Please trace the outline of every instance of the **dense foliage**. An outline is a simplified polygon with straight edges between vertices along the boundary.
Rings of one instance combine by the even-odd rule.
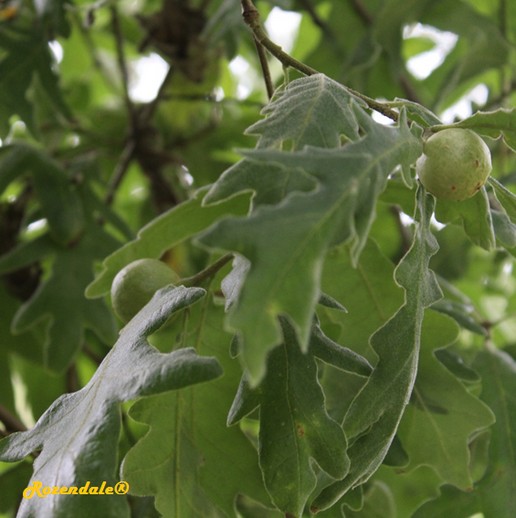
[[[512,272],[516,250],[516,86],[516,3],[505,0],[202,0],[17,0],[0,2],[0,420],[0,517],[284,517],[423,518],[516,517],[516,283]],[[485,139],[492,157],[492,175],[473,197],[460,201],[436,199],[419,184],[414,167],[429,136],[451,127],[471,130]],[[159,259],[177,273],[125,326],[113,309],[109,292],[115,276],[134,260]],[[115,485],[127,481],[129,494],[28,496],[23,488]],[[282,49],[274,39],[274,22],[294,38]]]

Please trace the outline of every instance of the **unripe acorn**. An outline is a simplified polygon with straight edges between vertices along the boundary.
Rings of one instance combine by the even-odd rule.
[[[486,181],[492,169],[490,150],[483,140],[473,131],[466,129],[451,128],[440,131],[432,135],[424,144],[424,154],[416,161],[416,172],[423,186],[438,199],[461,201],[471,197],[479,191]]]
[[[111,288],[111,301],[115,312],[125,324],[132,319],[150,300],[157,290],[178,281],[179,277],[174,271],[164,263],[156,259],[145,258],[131,262],[118,272],[113,281]]]

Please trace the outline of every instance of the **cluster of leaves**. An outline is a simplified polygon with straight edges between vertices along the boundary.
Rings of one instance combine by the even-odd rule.
[[[431,517],[444,515],[510,518],[516,514],[516,410],[515,288],[512,269],[516,246],[515,158],[516,112],[505,107],[515,95],[507,67],[515,55],[516,9],[504,1],[408,2],[401,0],[310,2],[280,2],[302,13],[299,38],[292,53],[324,73],[281,79],[272,100],[265,101],[253,39],[245,29],[238,0],[148,2],[136,12],[133,2],[47,1],[0,6],[0,327],[0,419],[4,438],[0,443],[0,515],[37,516],[226,516]],[[470,129],[487,138],[493,154],[494,176],[476,196],[463,202],[437,202],[418,185],[413,168],[427,134],[450,126]],[[175,269],[183,281],[163,289],[123,328],[108,302],[112,279],[126,264],[143,257],[160,258]],[[457,45],[427,78],[418,81],[407,72],[407,60],[432,46],[426,37],[402,37],[415,21],[457,34]],[[166,61],[168,72],[153,100],[137,103],[131,89],[131,68],[150,47]],[[64,494],[21,500],[23,488],[38,481],[49,486],[114,485],[119,479],[129,482],[129,495],[81,496]],[[481,81],[490,93],[484,110],[447,126],[436,116]],[[239,99],[239,79],[228,72],[230,59],[238,55],[257,69],[247,99]],[[396,119],[390,125],[376,122],[371,106]],[[58,64],[53,51],[58,43],[63,55]],[[263,15],[276,3],[258,4]]]

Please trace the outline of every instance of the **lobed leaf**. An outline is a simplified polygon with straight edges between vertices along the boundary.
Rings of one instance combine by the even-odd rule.
[[[386,127],[376,123],[356,104],[353,111],[365,135],[361,140],[339,148],[329,149],[306,147],[302,151],[285,152],[262,148],[245,153],[252,159],[260,162],[264,170],[271,164],[278,164],[289,170],[298,169],[307,173],[319,183],[318,189],[307,193],[292,193],[276,206],[260,206],[246,218],[226,218],[218,222],[199,238],[201,243],[212,248],[234,251],[243,256],[251,263],[237,300],[232,306],[228,318],[228,328],[241,334],[243,348],[242,359],[250,374],[250,382],[256,384],[264,374],[266,354],[281,340],[277,317],[283,314],[289,316],[298,336],[302,348],[306,349],[312,314],[320,295],[319,286],[323,258],[328,248],[335,243],[351,240],[352,254],[355,263],[364,245],[375,214],[376,200],[385,187],[389,176],[399,165],[407,169],[421,152],[421,141],[412,134],[402,114],[399,127]]]
[[[433,311],[428,311],[423,322],[420,359],[418,373],[412,396],[411,402],[403,416],[398,433],[410,460],[403,470],[410,471],[421,465],[431,466],[441,477],[443,481],[465,490],[471,490],[473,485],[470,469],[470,459],[469,444],[473,437],[494,422],[494,417],[488,406],[467,390],[464,386],[435,356],[435,349],[441,350],[457,339],[458,327],[452,320]]]
[[[229,336],[222,331],[223,310],[210,305],[190,309],[188,328],[200,333],[201,339],[197,347],[198,353],[216,357],[224,370],[224,376],[209,383],[140,400],[131,407],[130,414],[132,418],[149,426],[149,432],[127,453],[122,466],[122,475],[129,483],[133,494],[154,496],[156,509],[164,516],[234,516],[235,497],[240,493],[270,506],[270,501],[264,489],[255,448],[238,427],[227,428],[226,416],[241,375],[238,363],[231,360],[227,354]]]
[[[323,74],[315,74],[291,82],[283,88],[277,90],[272,100],[261,112],[267,117],[253,125],[245,132],[250,135],[260,135],[257,148],[272,148],[280,146],[286,143],[290,144],[292,150],[302,149],[306,145],[328,148],[333,148],[339,146],[342,135],[351,140],[357,140],[359,135],[359,126],[351,105],[359,100],[348,92],[343,86]]]
[[[273,501],[286,515],[301,516],[306,503],[317,482],[316,472],[312,460],[326,473],[334,479],[342,477],[347,472],[348,462],[346,454],[347,441],[341,427],[326,413],[323,392],[318,380],[317,365],[311,349],[306,354],[300,351],[295,332],[286,319],[281,319],[284,343],[273,351],[268,358],[267,374],[258,387],[253,390],[244,376],[228,417],[228,423],[233,424],[259,406],[260,411],[259,454],[265,485]]]
[[[57,241],[62,244],[67,244],[77,239],[84,229],[86,219],[80,194],[67,173],[59,165],[40,150],[26,145],[16,144],[1,149],[0,156],[0,193],[16,178],[29,173],[31,174],[34,186],[43,215],[47,219],[52,236]]]
[[[420,188],[418,192],[418,209],[420,220],[411,248],[396,268],[395,279],[405,290],[405,302],[392,318],[372,335],[371,344],[379,358],[377,365],[366,383],[352,402],[344,418],[343,427],[350,444],[348,451],[351,463],[349,472],[345,478],[328,486],[316,497],[311,505],[313,511],[325,510],[331,506],[350,490],[368,480],[381,464],[391,444],[412,392],[416,376],[424,310],[439,298],[441,293],[433,272],[428,269],[429,259],[437,252],[437,243],[430,230],[430,220],[434,207],[433,198],[424,194]]]
[[[196,192],[194,197],[162,214],[143,227],[139,232],[136,239],[126,244],[104,259],[102,271],[86,289],[86,296],[90,298],[100,297],[109,291],[115,275],[125,266],[136,259],[145,258],[159,258],[164,252],[207,227],[223,215],[234,214],[238,215],[246,213],[248,206],[247,198],[242,197],[220,204],[208,207],[202,207],[202,200],[205,190],[203,189]]]
[[[496,422],[491,428],[488,456],[488,465],[482,477],[476,481],[472,490],[465,492],[451,485],[442,485],[440,496],[422,505],[413,516],[417,518],[428,518],[445,515],[450,512],[458,518],[467,518],[477,513],[498,518],[510,518],[516,514],[516,469],[514,461],[516,448],[516,425],[515,420],[516,400],[514,396],[516,388],[516,363],[509,355],[491,346],[477,354],[473,366],[482,378],[482,390],[481,399],[489,406],[496,416]]]
[[[47,38],[42,27],[37,24],[20,23],[15,25],[2,24],[2,29],[0,33],[0,46],[3,50],[0,62],[0,136],[4,137],[7,133],[9,128],[8,122],[12,115],[18,115],[34,133],[38,132],[34,119],[34,107],[30,99],[29,93],[34,77],[37,77],[40,83],[54,107],[63,115],[69,117],[70,113],[64,101],[58,82],[58,77],[54,70],[53,61]]]
[[[0,460],[10,462],[19,460],[33,452],[41,450],[34,462],[34,469],[30,484],[36,481],[53,486],[81,486],[88,481],[93,485],[100,485],[103,480],[112,486],[117,480],[115,471],[117,462],[116,455],[120,423],[119,404],[141,396],[177,389],[218,377],[222,372],[216,359],[198,356],[191,348],[181,349],[168,354],[162,354],[148,344],[146,338],[163,324],[171,314],[193,303],[205,294],[200,288],[168,287],[157,292],[153,298],[121,332],[119,339],[103,361],[88,384],[77,392],[63,395],[52,404],[31,430],[12,434],[0,442]],[[43,499],[24,499],[19,510],[19,517],[38,516],[66,517],[71,516],[130,516],[126,500],[117,494],[101,498],[81,497],[77,495],[53,495]]]
[[[503,137],[506,144],[514,151],[516,151],[516,109],[500,108],[496,110],[489,112],[478,111],[471,116],[447,127],[455,127],[469,129],[473,130],[483,135],[493,138]]]
[[[437,203],[436,212],[436,219],[442,223],[457,222],[461,223],[467,236],[470,238],[473,243],[487,250],[493,249],[496,243],[492,217],[489,207],[489,202],[485,187],[483,187],[477,194],[470,198],[460,202],[441,200]]]

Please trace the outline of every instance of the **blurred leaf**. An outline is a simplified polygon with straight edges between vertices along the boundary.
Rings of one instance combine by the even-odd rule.
[[[59,243],[66,244],[78,238],[84,227],[84,217],[83,207],[77,187],[67,173],[55,162],[42,151],[32,147],[18,144],[1,148],[0,157],[0,192],[4,190],[13,180],[27,173],[31,173],[38,200],[42,208],[43,215],[48,221],[52,235]]]
[[[351,518],[395,518],[398,516],[396,512],[396,505],[392,493],[387,485],[378,481],[374,481],[367,489],[364,496],[364,505],[359,511],[347,510],[345,512],[345,516]]]
[[[516,470],[513,453],[516,445],[515,401],[516,385],[516,363],[505,353],[490,347],[478,353],[473,366],[482,377],[482,390],[481,399],[489,406],[496,416],[496,423],[492,426],[489,450],[489,461],[487,469],[483,477],[475,483],[472,491],[464,492],[450,485],[441,486],[441,496],[422,505],[414,515],[414,518],[427,518],[438,516],[445,516],[449,511],[458,518],[469,518],[472,514],[481,513],[487,517],[512,518],[516,512]]]
[[[9,129],[8,122],[12,115],[18,115],[34,133],[39,133],[34,123],[33,112],[34,107],[29,99],[29,92],[33,78],[36,75],[48,96],[53,102],[55,108],[68,118],[70,114],[63,98],[58,83],[58,77],[54,71],[52,55],[45,37],[38,26],[28,26],[24,27],[19,25],[11,26],[2,25],[0,31],[0,47],[4,50],[0,56],[0,138],[4,138]]]
[[[102,271],[88,287],[85,294],[91,298],[99,297],[109,291],[114,277],[124,266],[139,258],[159,258],[164,252],[205,228],[223,215],[245,213],[248,206],[248,197],[243,197],[209,207],[202,207],[202,200],[205,190],[199,190],[193,198],[162,214],[141,229],[136,239],[131,241],[104,259]]]
[[[34,3],[38,14],[44,22],[49,33],[50,37],[54,37],[58,34],[67,37],[70,35],[70,26],[66,18],[67,10],[72,8],[72,4],[71,0],[39,0]]]
[[[27,485],[30,479],[32,471],[31,467],[29,463],[19,463],[19,464],[5,471],[0,474],[0,491],[2,495],[2,499],[0,501],[0,513],[5,513],[5,516],[14,516],[14,512],[20,500],[20,496]]]
[[[93,269],[94,263],[104,257],[116,247],[118,242],[95,221],[95,209],[97,201],[87,185],[81,185],[78,193],[79,199],[79,209],[87,215],[84,225],[84,232],[78,240],[71,245],[62,245],[46,234],[29,241],[23,242],[6,254],[0,257],[0,272],[9,272],[37,262],[51,260],[51,265],[48,274],[40,283],[36,291],[18,309],[12,323],[12,330],[16,333],[24,332],[43,322],[45,323],[42,360],[44,365],[55,371],[61,372],[69,365],[84,342],[85,329],[92,329],[98,337],[107,344],[116,338],[115,319],[103,300],[92,301],[84,298],[84,291],[93,278]]]
[[[154,297],[122,331],[120,337],[87,386],[77,392],[61,396],[43,415],[31,431],[14,433],[0,442],[0,460],[12,462],[23,458],[33,452],[42,449],[34,462],[34,471],[30,484],[35,481],[58,486],[80,486],[88,481],[95,486],[106,480],[108,485],[116,484],[116,455],[120,421],[119,404],[137,397],[176,389],[215,378],[221,374],[221,369],[215,359],[198,357],[190,347],[167,354],[160,353],[146,343],[146,338],[163,324],[171,314],[193,303],[204,294],[204,290],[168,287],[158,291]],[[117,494],[100,499],[77,495],[58,495],[45,499],[23,499],[18,516],[29,516],[43,514],[59,517],[76,516],[129,516],[129,508],[125,498]]]
[[[487,336],[486,328],[481,325],[476,319],[471,316],[472,310],[471,306],[463,303],[446,299],[442,299],[432,305],[432,309],[451,317],[460,325],[464,328],[469,330],[482,336]]]
[[[471,88],[469,81],[473,78],[483,74],[488,70],[504,66],[509,54],[509,46],[500,28],[498,20],[480,12],[472,5],[465,1],[449,2],[435,2],[429,1],[426,9],[421,11],[420,22],[458,35],[459,38],[454,48],[446,57],[442,65],[435,70],[423,83],[436,93],[430,108],[441,105],[448,105],[456,101]]]

